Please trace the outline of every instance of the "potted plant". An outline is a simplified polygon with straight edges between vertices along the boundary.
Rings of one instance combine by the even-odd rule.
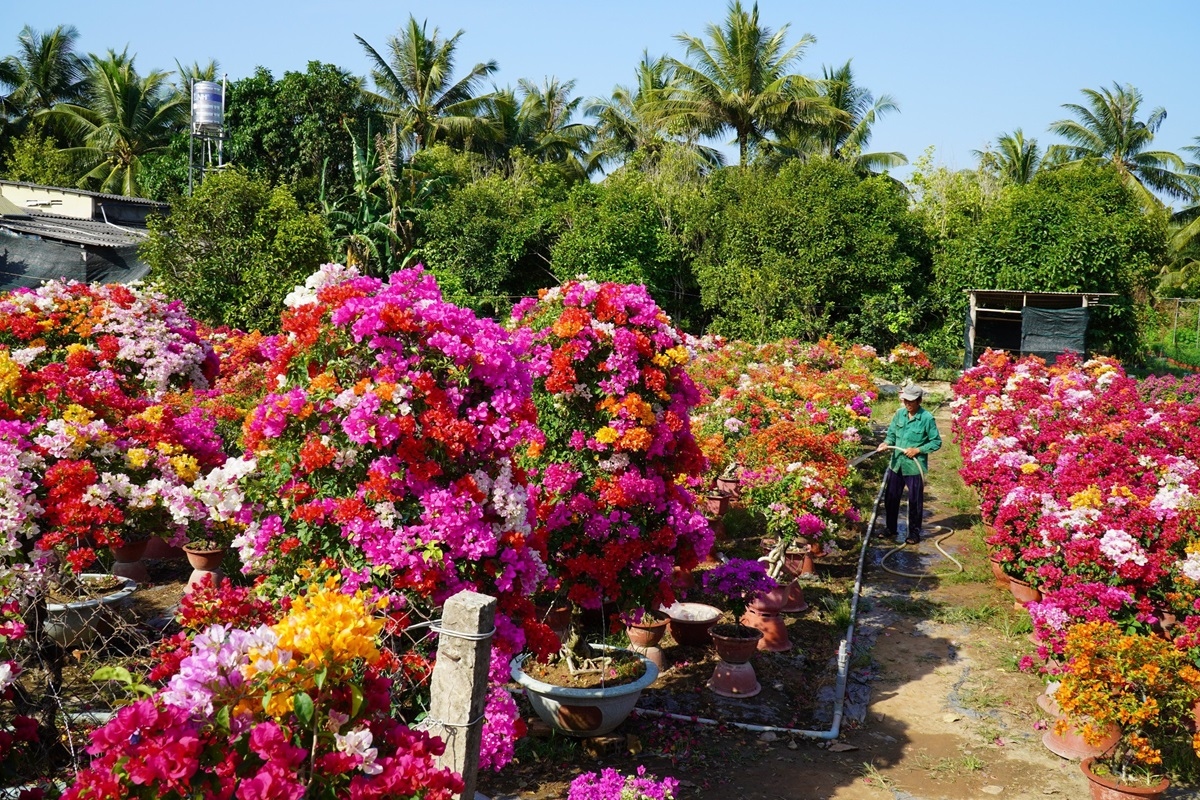
[[[1130,797],[1157,797],[1168,787],[1168,781],[1161,773],[1162,749],[1169,738],[1186,736],[1194,705],[1200,696],[1200,672],[1184,652],[1158,636],[1126,633],[1110,621],[1078,623],[1067,631],[1064,648],[1065,663],[1057,676],[1061,684],[1053,695],[1064,716],[1055,725],[1078,727],[1086,741],[1096,743],[1109,725],[1118,725],[1121,732],[1116,744],[1105,754],[1084,760],[1081,766],[1090,783],[1093,798]]]
[[[777,582],[769,577],[762,562],[743,559],[731,559],[705,572],[702,582],[705,591],[711,595],[723,597],[734,616],[735,623],[716,625],[710,632],[719,660],[707,686],[717,694],[730,697],[751,697],[762,691],[750,662],[763,636],[763,631],[742,624],[742,620],[748,605],[753,599],[778,588]]]

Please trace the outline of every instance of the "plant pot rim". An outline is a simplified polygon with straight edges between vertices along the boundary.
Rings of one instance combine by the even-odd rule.
[[[543,682],[524,672],[523,665],[531,654],[520,654],[510,662],[511,677],[521,686],[536,693],[551,696],[557,699],[592,700],[630,694],[641,691],[657,679],[659,672],[657,665],[644,655],[625,648],[601,644],[592,644],[596,649],[625,652],[638,657],[643,663],[645,671],[641,677],[632,682],[615,686],[587,689],[560,686]]]
[[[121,581],[121,585],[109,593],[102,596],[63,603],[46,602],[46,611],[59,611],[69,608],[89,608],[112,603],[125,598],[132,594],[138,587],[138,583],[132,579],[103,573],[82,573],[78,576],[80,580],[91,579],[113,579]]]
[[[1109,777],[1096,774],[1091,768],[1096,759],[1095,757],[1087,757],[1080,762],[1080,769],[1088,779],[1108,788],[1128,793],[1133,792],[1140,795],[1155,796],[1167,790],[1170,785],[1170,779],[1165,777],[1157,784],[1123,784],[1110,779]]]
[[[762,638],[764,634],[762,630],[737,623],[725,623],[714,627],[709,633],[715,637],[737,640],[752,640],[756,641]],[[744,635],[730,635],[726,633],[719,633],[718,629],[730,630],[731,629],[751,632]]]
[[[201,555],[205,555],[223,552],[229,549],[227,546],[208,547],[195,547],[189,543],[182,546],[182,550],[186,553],[191,553]]]

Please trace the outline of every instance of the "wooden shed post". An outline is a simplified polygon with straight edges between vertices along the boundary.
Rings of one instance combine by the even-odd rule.
[[[434,628],[440,635],[431,685],[430,713],[421,726],[442,737],[446,743],[445,753],[438,760],[440,766],[450,768],[462,776],[464,788],[461,798],[474,800],[480,759],[483,717],[486,702],[489,666],[497,600],[492,597],[464,589],[444,604],[441,626]]]

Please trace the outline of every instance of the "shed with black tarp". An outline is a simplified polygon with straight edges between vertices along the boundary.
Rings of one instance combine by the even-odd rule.
[[[1103,298],[1114,297],[1113,293],[1032,292],[1013,290],[968,290],[969,300],[965,333],[965,368],[973,367],[977,355],[990,348],[1037,355],[1052,363],[1063,352],[1086,353],[1086,336],[1092,310],[1105,304]]]

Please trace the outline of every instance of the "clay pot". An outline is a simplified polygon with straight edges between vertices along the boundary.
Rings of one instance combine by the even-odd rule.
[[[745,628],[734,626],[720,626],[719,630],[712,633],[712,637],[719,659],[707,686],[710,690],[719,695],[732,698],[750,698],[761,692],[761,686],[749,661],[757,649],[758,642],[762,635],[759,631],[753,631],[753,636],[748,635]]]
[[[824,555],[823,544],[820,539],[806,539],[808,547],[808,554],[814,557],[820,557]]]
[[[710,516],[717,517],[723,516],[729,510],[729,496],[723,493],[717,492],[706,494],[705,501],[706,510]]]
[[[191,593],[206,577],[211,576],[214,587],[220,582],[223,576],[219,569],[227,548],[201,549],[184,546],[183,550],[193,570],[189,577],[185,593]]]
[[[782,601],[776,609],[770,611],[752,607],[747,610],[740,620],[743,626],[754,628],[762,632],[763,636],[758,642],[757,646],[759,650],[771,652],[783,652],[792,648],[785,622],[779,611],[782,607]]]
[[[815,566],[811,552],[804,552],[802,553],[791,553],[785,554],[784,561],[784,572],[796,578],[811,579],[816,577]]]
[[[640,623],[626,625],[626,632],[631,644],[636,648],[656,647],[667,632],[668,619],[663,614],[645,614]]]
[[[662,609],[668,619],[668,629],[678,645],[706,647],[713,642],[710,631],[720,617],[721,611],[713,606],[698,603],[678,602]]]
[[[734,478],[717,477],[716,484],[718,490],[729,497],[734,498],[738,497],[738,480]]]
[[[114,560],[111,571],[114,576],[127,578],[141,584],[148,583],[150,579],[143,558],[147,548],[148,540],[143,539],[118,546],[110,547]]]
[[[1165,778],[1155,785],[1139,786],[1115,783],[1109,776],[1098,776],[1091,770],[1095,760],[1089,757],[1083,760],[1080,765],[1081,770],[1089,782],[1090,797],[1094,800],[1157,800],[1162,797],[1170,785],[1169,780]]]
[[[1016,601],[1016,607],[1023,610],[1025,603],[1036,602],[1040,602],[1042,598],[1041,592],[1027,583],[1017,578],[1009,576],[1009,589]]]
[[[1055,733],[1056,724],[1052,724],[1042,737],[1043,744],[1053,753],[1067,759],[1083,759],[1101,756],[1110,751],[1120,740],[1121,732],[1117,725],[1110,725],[1101,741],[1095,745],[1088,743],[1084,738],[1080,730],[1069,726],[1062,735]]]
[[[793,580],[786,586],[787,590],[786,600],[784,605],[780,610],[784,613],[801,613],[808,610],[809,606],[806,601],[800,582],[797,580]]]
[[[993,556],[990,560],[991,570],[997,587],[1003,589],[1008,589],[1010,584],[1009,577],[1003,568],[1002,562]]]

